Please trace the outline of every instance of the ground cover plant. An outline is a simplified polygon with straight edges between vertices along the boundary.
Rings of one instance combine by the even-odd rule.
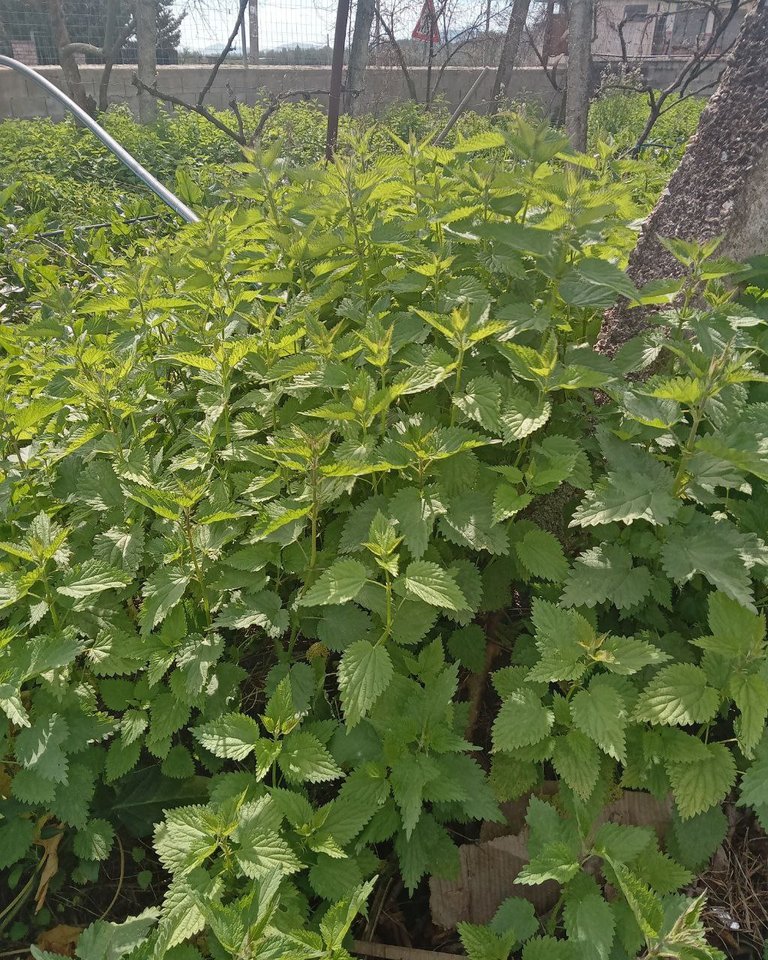
[[[35,293],[0,331],[0,710],[0,869],[11,896],[0,914],[2,935],[18,942],[58,920],[87,926],[76,946],[81,958],[348,958],[353,932],[374,931],[392,880],[419,897],[428,876],[455,873],[460,840],[504,816],[499,804],[529,794],[527,885],[557,884],[557,905],[540,917],[525,898],[510,898],[488,926],[459,925],[461,944],[471,960],[663,957],[709,960],[724,956],[707,938],[693,880],[727,835],[730,810],[768,821],[768,667],[765,644],[766,312],[760,271],[717,259],[717,251],[675,244],[683,278],[638,292],[621,269],[642,212],[644,166],[609,153],[575,156],[555,131],[513,119],[445,148],[396,137],[388,156],[363,150],[328,167],[278,165],[279,148],[249,155],[237,170],[236,201],[212,209],[201,223],[134,247],[68,285],[36,279]],[[610,360],[592,350],[603,312],[619,297],[654,311],[649,331]],[[602,810],[621,788],[672,799],[668,831],[602,822]],[[477,689],[493,710],[488,730],[478,720]],[[556,778],[554,796],[538,789]]]

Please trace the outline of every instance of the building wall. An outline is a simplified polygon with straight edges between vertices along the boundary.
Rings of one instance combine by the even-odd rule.
[[[228,66],[222,67],[206,101],[209,106],[225,109],[230,101],[230,87],[240,102],[255,104],[265,92],[275,94],[298,90],[325,91],[329,88],[330,69],[326,67],[257,67]],[[64,117],[65,109],[31,81],[8,68],[0,67],[0,118]],[[369,68],[360,111],[378,114],[394,103],[409,100],[408,91],[399,68]],[[551,86],[540,67],[515,69],[508,94],[512,100],[539,104],[547,111],[556,99]],[[210,71],[203,66],[168,66],[159,68],[158,87],[186,101],[195,100]],[[480,74],[480,68],[449,67],[444,72],[439,89],[452,107],[456,107]],[[137,92],[131,81],[135,66],[115,66],[110,85],[110,103],[127,103],[135,113],[137,109]],[[680,61],[655,59],[643,66],[656,86],[665,86],[680,67]],[[494,72],[488,71],[470,106],[482,111],[490,100]],[[81,66],[81,73],[89,94],[97,98],[101,66]],[[41,67],[38,71],[60,88],[64,87],[60,67]],[[426,85],[426,68],[413,68],[412,72],[420,97],[424,96]],[[320,93],[315,98],[325,106],[328,97]],[[595,66],[597,78],[603,68],[599,61]],[[703,77],[700,86],[713,78]]]

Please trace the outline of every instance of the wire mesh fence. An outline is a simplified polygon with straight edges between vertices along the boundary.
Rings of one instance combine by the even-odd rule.
[[[416,66],[437,55],[455,58],[457,64],[487,65],[497,61],[512,0],[443,0],[429,5],[434,13],[434,43],[429,43],[429,34],[412,35],[423,22],[428,0],[380,0],[370,37],[372,65],[396,65],[393,47],[396,42],[407,63]],[[227,60],[287,65],[329,65],[331,60],[337,0],[250,0],[243,31],[234,40]],[[220,54],[237,19],[239,0],[157,0],[157,61],[159,65],[212,62]],[[134,8],[139,0],[58,0],[69,42],[83,47],[75,52],[81,63],[100,63],[103,59],[98,50],[104,46],[110,8],[115,10],[120,43],[115,62],[131,64],[137,61]],[[0,0],[0,51],[33,66],[57,63],[60,38],[50,12],[57,4],[42,0]],[[353,4],[349,18],[347,50],[351,44],[356,9]]]

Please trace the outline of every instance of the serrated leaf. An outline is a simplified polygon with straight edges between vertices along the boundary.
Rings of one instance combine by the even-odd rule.
[[[736,732],[742,752],[749,759],[753,757],[755,748],[759,742],[766,728],[766,720],[768,716],[768,683],[759,673],[732,676],[728,684],[728,691],[739,711],[739,716],[736,722]]]
[[[405,543],[414,558],[418,559],[423,555],[427,548],[436,517],[443,512],[442,504],[433,496],[421,493],[416,487],[403,487],[389,501],[389,514],[398,521],[398,533],[402,536]]]
[[[75,599],[80,599],[113,589],[121,589],[131,582],[132,575],[126,571],[110,568],[98,561],[89,561],[76,568],[66,575],[62,584],[57,587],[57,592]]]
[[[689,870],[698,871],[710,860],[725,838],[729,826],[727,817],[720,807],[714,806],[702,814],[683,820],[677,811],[673,812],[671,837],[667,835],[667,847],[676,860]]]
[[[506,443],[523,439],[535,432],[545,425],[550,416],[552,407],[550,400],[542,393],[537,393],[517,385],[513,390],[510,390],[511,396],[502,405],[500,420],[503,436]]]
[[[574,729],[554,740],[552,762],[558,774],[582,800],[587,800],[594,790],[600,770],[600,752],[594,741],[579,730]]]
[[[613,945],[615,924],[610,905],[606,901],[599,893],[589,893],[577,898],[566,898],[563,915],[566,930],[569,940],[578,945],[584,960],[608,960]]]
[[[588,690],[579,691],[572,699],[571,706],[574,724],[610,756],[622,762],[626,756],[625,730],[627,725],[627,708],[623,697],[611,684],[606,677],[596,676],[590,684]]]
[[[0,823],[0,869],[4,870],[21,860],[27,853],[32,845],[35,834],[35,824],[31,818],[14,817],[7,818]]]
[[[733,785],[736,775],[736,765],[732,754],[723,743],[710,743],[706,745],[708,756],[706,760],[699,759],[691,763],[668,763],[668,772],[677,808],[682,818],[686,819],[704,812],[724,799]]]
[[[337,779],[342,776],[342,772],[324,745],[310,733],[299,731],[291,733],[284,739],[278,761],[280,769],[288,782],[299,783],[305,782],[316,783]]]
[[[365,639],[351,645],[344,653],[338,666],[338,680],[346,722],[351,728],[357,724],[389,686],[394,672],[391,659],[387,650],[383,644],[374,645]]]
[[[457,611],[467,608],[467,601],[454,577],[450,573],[431,561],[418,560],[410,563],[405,572],[403,579],[403,585],[406,592],[431,605]]]
[[[39,718],[33,725],[22,730],[15,739],[15,750],[18,761],[25,767],[44,779],[60,783],[67,783],[68,761],[65,751],[61,748],[69,734],[69,727],[63,716],[56,714]]]
[[[559,582],[564,579],[568,571],[568,565],[563,552],[562,546],[555,536],[547,531],[534,527],[526,531],[521,539],[514,541],[515,550],[519,559],[527,571],[534,576],[551,581]]]
[[[530,862],[520,871],[515,882],[527,885],[536,885],[552,880],[560,884],[566,884],[580,871],[580,865],[569,845],[561,841],[556,841],[545,844],[542,850],[531,857]]]
[[[564,606],[592,606],[609,601],[619,609],[631,608],[642,601],[651,590],[651,575],[645,566],[634,567],[629,551],[617,544],[602,544],[586,551],[577,558],[568,577],[562,599]]]
[[[698,513],[690,523],[673,528],[667,541],[662,547],[661,558],[665,573],[678,584],[686,583],[697,573],[703,574],[710,583],[743,606],[754,612],[750,575],[742,555],[746,545],[745,539],[732,524],[725,520],[718,521]]]
[[[741,783],[741,790],[739,804],[744,805],[749,805],[757,809],[768,807],[768,733],[764,733],[760,743],[757,748],[754,759],[743,775]]]
[[[467,419],[474,420],[491,433],[501,433],[500,409],[501,392],[499,386],[489,377],[483,376],[474,379],[468,384],[463,395],[454,398],[453,402]]]
[[[637,520],[644,520],[655,525],[665,525],[677,512],[680,502],[673,496],[674,476],[671,470],[649,454],[640,455],[636,451],[631,466],[607,472],[605,476],[586,496],[574,513],[571,526],[586,526],[601,525],[613,522],[631,523]]]
[[[190,572],[179,567],[157,568],[144,585],[144,599],[140,614],[140,621],[144,632],[149,633],[164,619],[182,598],[191,579]]]
[[[85,827],[76,833],[73,844],[74,851],[81,859],[99,861],[104,860],[108,857],[114,842],[114,831],[110,823],[101,819],[95,819],[88,822]]]
[[[708,685],[707,677],[703,670],[691,664],[678,663],[663,667],[641,694],[636,704],[635,715],[639,719],[662,725],[687,725],[707,722],[714,717],[719,701],[719,693]]]
[[[216,756],[236,760],[245,759],[255,748],[260,739],[260,730],[256,721],[251,717],[238,713],[228,713],[206,724],[193,728],[192,733],[200,744]]]
[[[366,568],[360,561],[350,558],[342,558],[334,562],[307,591],[299,600],[299,604],[307,606],[314,606],[332,604],[340,604],[353,600],[365,585],[368,575]]]
[[[538,696],[530,690],[522,689],[512,693],[504,700],[493,724],[493,746],[495,751],[511,751],[523,746],[537,743],[549,735],[554,722],[553,712],[545,707]]]
[[[199,806],[180,807],[168,812],[164,821],[156,826],[154,840],[154,846],[158,856],[165,869],[175,876],[184,876],[203,864],[218,848],[219,823],[215,815],[207,806]]]

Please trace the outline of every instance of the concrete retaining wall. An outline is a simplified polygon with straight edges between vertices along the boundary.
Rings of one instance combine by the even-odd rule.
[[[330,71],[329,67],[225,66],[220,71],[206,101],[211,106],[225,109],[230,99],[230,87],[240,102],[253,104],[265,90],[274,94],[295,90],[323,91],[329,88]],[[64,109],[29,80],[7,68],[0,68],[0,118],[29,118],[47,116],[57,119],[64,117]],[[361,98],[360,111],[378,113],[395,102],[409,100],[407,88],[399,68],[377,68],[368,69],[366,89]],[[158,88],[186,100],[195,100],[209,73],[208,66],[178,66],[159,67]],[[548,110],[554,102],[553,89],[540,68],[521,68],[514,71],[512,83],[508,92],[511,99],[540,105]],[[452,106],[456,106],[477,78],[480,68],[450,67],[444,71],[438,90]],[[136,112],[137,92],[131,81],[135,66],[116,66],[113,70],[109,93],[110,103],[126,103]],[[649,63],[645,69],[657,87],[664,87],[680,68],[679,62],[659,58]],[[96,99],[102,68],[98,66],[80,66],[81,74],[90,94]],[[494,75],[490,70],[475,96],[472,106],[482,111],[489,101]],[[426,86],[426,68],[413,68],[412,72],[420,98],[424,97]],[[63,89],[62,73],[59,67],[40,67],[39,72]],[[603,67],[595,63],[596,82]],[[702,78],[700,85],[716,77],[714,71],[711,76]],[[324,104],[328,98],[318,94],[317,99]]]
[[[230,99],[229,87],[240,101],[253,105],[264,90],[274,94],[297,90],[324,91],[329,89],[330,67],[260,67],[226,66],[221,68],[206,101],[209,106],[225,109]],[[64,117],[64,110],[31,81],[7,68],[0,68],[0,118]],[[399,68],[371,68],[368,72],[365,92],[361,97],[361,111],[378,113],[395,102],[409,100],[408,90]],[[209,73],[207,66],[179,66],[158,67],[158,88],[188,101],[195,100]],[[545,105],[551,100],[552,89],[540,68],[515,70],[514,94],[516,98],[539,101]],[[472,68],[446,68],[439,89],[452,106],[458,105],[481,71]],[[115,66],[113,70],[109,91],[110,103],[127,103],[136,113],[137,91],[130,81],[136,68],[132,66]],[[89,93],[97,100],[102,67],[98,66],[80,66],[81,75]],[[475,106],[481,106],[490,96],[494,75],[489,72],[477,94]],[[58,86],[64,88],[61,70],[57,67],[39,67],[38,71]],[[426,86],[426,69],[416,67],[412,72],[420,97],[424,97]],[[328,98],[319,94],[316,98],[325,105]]]

